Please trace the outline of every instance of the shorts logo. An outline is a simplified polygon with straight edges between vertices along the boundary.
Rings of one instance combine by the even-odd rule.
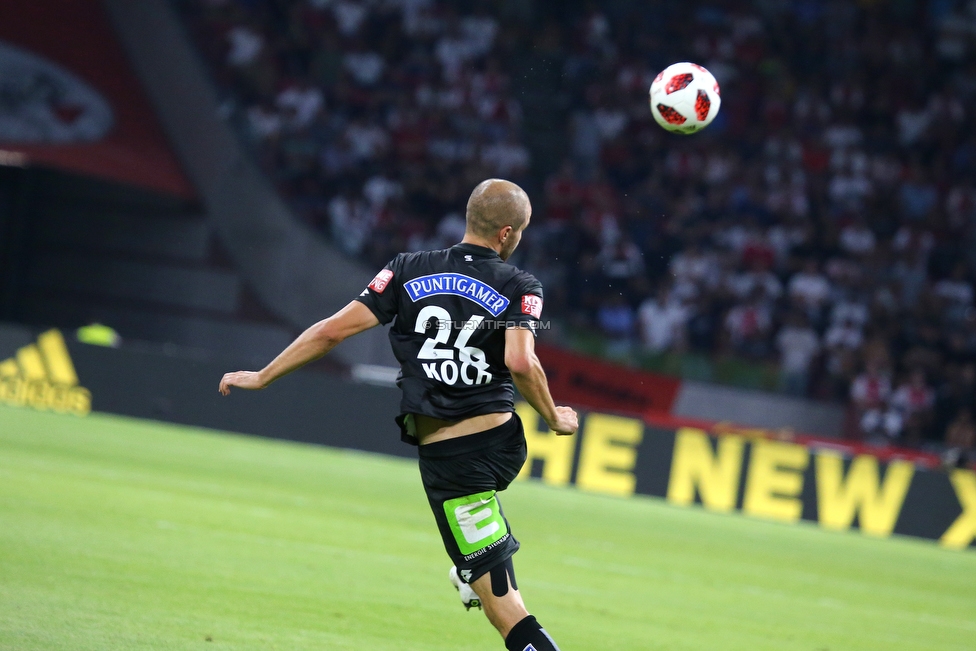
[[[522,313],[533,317],[540,320],[543,304],[543,300],[541,297],[534,295],[524,295],[522,298]]]
[[[445,501],[443,507],[455,539],[462,554],[466,556],[483,549],[500,540],[508,535],[508,527],[501,513],[494,491],[485,492]]]
[[[377,293],[382,294],[394,275],[392,271],[388,269],[383,269],[378,273],[370,283],[368,287]]]
[[[442,273],[420,277],[406,282],[404,286],[413,302],[430,296],[446,294],[461,296],[476,303],[495,317],[500,316],[510,303],[509,299],[503,296],[490,286],[483,282],[465,275],[457,273]]]

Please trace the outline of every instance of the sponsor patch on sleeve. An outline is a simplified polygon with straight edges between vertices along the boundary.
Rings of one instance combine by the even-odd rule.
[[[529,315],[537,319],[540,319],[543,305],[543,300],[541,297],[534,295],[523,295],[522,300],[522,313]]]
[[[384,269],[379,272],[369,284],[368,287],[377,293],[382,294],[394,276],[393,271],[388,269]]]

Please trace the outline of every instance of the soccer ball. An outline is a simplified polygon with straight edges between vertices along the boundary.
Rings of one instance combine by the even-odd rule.
[[[702,66],[692,63],[684,62],[670,65],[656,77],[650,88],[650,105],[653,116],[659,125],[669,131],[682,134],[691,134],[704,128],[713,121],[719,111],[721,102],[719,86],[712,74]]]

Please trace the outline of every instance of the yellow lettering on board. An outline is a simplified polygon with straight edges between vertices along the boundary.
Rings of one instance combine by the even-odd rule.
[[[548,429],[540,431],[538,427],[541,418],[527,402],[518,402],[515,411],[523,422],[527,447],[527,459],[518,476],[519,480],[529,477],[533,460],[542,460],[542,479],[545,483],[557,486],[567,485],[570,480],[576,440],[576,436],[560,436]]]
[[[684,427],[677,430],[672,460],[667,496],[670,502],[680,505],[689,505],[693,503],[697,491],[705,508],[716,511],[727,512],[735,508],[741,471],[744,443],[741,437],[730,435],[719,436],[717,440],[717,450],[713,453],[710,437],[702,430]]]
[[[65,405],[65,410],[69,413],[79,416],[86,416],[91,412],[92,400],[92,395],[88,389],[81,387],[75,387],[71,389],[68,398],[69,404]]]
[[[743,511],[750,515],[787,522],[796,522],[802,514],[802,503],[798,498],[803,488],[803,473],[809,462],[809,451],[805,446],[766,440],[756,440],[752,445],[743,505]]]
[[[23,377],[28,381],[32,381],[36,380],[43,381],[47,379],[44,363],[40,350],[37,346],[32,344],[19,349],[16,354],[17,362],[22,372]]]
[[[843,457],[836,452],[825,451],[816,453],[815,460],[818,518],[821,527],[833,530],[847,530],[851,525],[856,514],[861,531],[870,535],[886,537],[892,533],[914,474],[914,464],[900,460],[892,461],[888,466],[883,482],[879,478],[879,463],[875,457],[868,455],[858,455],[851,463],[845,479],[843,471]]]
[[[69,386],[78,385],[78,378],[64,339],[59,330],[53,329],[38,336],[38,346],[45,360],[50,381],[54,383]]]
[[[953,486],[958,500],[962,508],[962,512],[940,539],[940,545],[953,549],[966,549],[976,537],[976,472],[965,470],[954,470],[950,476],[950,480]]]
[[[583,440],[576,482],[577,486],[585,490],[624,496],[633,495],[636,485],[636,479],[632,471],[636,464],[637,456],[636,446],[642,441],[644,425],[640,420],[609,415],[592,413],[587,416],[584,425],[585,436]]]

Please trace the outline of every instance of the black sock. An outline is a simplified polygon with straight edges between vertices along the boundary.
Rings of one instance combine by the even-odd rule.
[[[554,641],[536,620],[534,616],[528,615],[514,626],[505,639],[506,648],[510,651],[560,651]]]

